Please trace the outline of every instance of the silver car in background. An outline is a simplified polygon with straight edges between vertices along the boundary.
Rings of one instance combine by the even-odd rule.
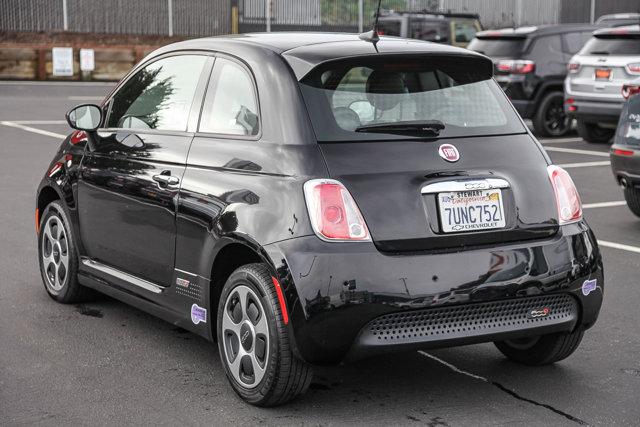
[[[608,143],[613,136],[624,102],[622,94],[622,85],[640,77],[640,25],[629,26],[596,30],[581,50],[571,60],[568,66],[569,72],[565,80],[565,110],[577,120],[577,129],[580,136],[588,142],[599,143]]]

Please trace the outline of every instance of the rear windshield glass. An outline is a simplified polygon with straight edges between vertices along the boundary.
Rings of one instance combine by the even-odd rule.
[[[609,37],[592,37],[585,45],[579,53],[583,55],[640,55],[640,35]]]
[[[300,82],[302,91],[318,141],[347,141],[406,138],[440,138],[525,132],[524,127],[500,89],[491,77],[491,66],[485,59],[441,57],[392,59],[379,58],[335,62],[316,68]]]
[[[381,35],[397,36],[401,36],[401,21],[392,19],[386,19],[384,20],[380,20],[378,24],[378,33]]]
[[[484,54],[491,57],[514,57],[519,56],[523,48],[525,40],[524,38],[474,38],[467,48],[474,51]]]

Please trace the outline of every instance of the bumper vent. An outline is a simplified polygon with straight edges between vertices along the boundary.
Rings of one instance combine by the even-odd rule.
[[[539,329],[540,334],[563,330],[571,330],[576,323],[578,316],[578,305],[575,299],[567,294],[548,295],[480,303],[474,303],[445,307],[409,311],[384,315],[373,320],[362,330],[359,343],[370,346],[391,345],[452,340],[487,336],[487,341],[491,341],[492,335]]]

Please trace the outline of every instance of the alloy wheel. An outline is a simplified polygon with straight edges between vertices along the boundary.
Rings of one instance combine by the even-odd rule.
[[[59,292],[65,285],[68,279],[69,273],[69,244],[66,232],[61,219],[56,216],[51,216],[47,221],[43,230],[41,254],[43,267],[45,275],[47,287],[54,292]]]
[[[267,318],[261,300],[252,289],[244,285],[239,285],[232,290],[228,296],[224,306],[224,312],[222,316],[222,333],[225,361],[234,379],[245,388],[253,388],[257,386],[265,375],[269,353],[269,332]]]
[[[544,117],[544,124],[548,132],[552,135],[561,135],[566,132],[570,125],[570,119],[564,111],[562,98],[554,98],[554,99],[546,110]]]

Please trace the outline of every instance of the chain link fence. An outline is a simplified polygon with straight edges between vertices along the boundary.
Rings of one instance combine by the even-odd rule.
[[[0,31],[63,31],[100,33],[199,36],[230,34],[232,27],[232,0],[0,0]],[[533,25],[569,22],[586,22],[591,19],[590,10],[594,11],[595,17],[608,13],[640,11],[640,0],[382,0],[382,9],[422,11],[433,10],[475,13],[479,14],[484,28],[496,28],[523,25]],[[267,28],[267,4],[270,4],[270,31],[295,30],[358,32],[361,2],[363,6],[363,26],[367,28],[371,26],[378,0],[283,0],[234,0],[238,7],[237,23],[240,32],[263,31]]]

